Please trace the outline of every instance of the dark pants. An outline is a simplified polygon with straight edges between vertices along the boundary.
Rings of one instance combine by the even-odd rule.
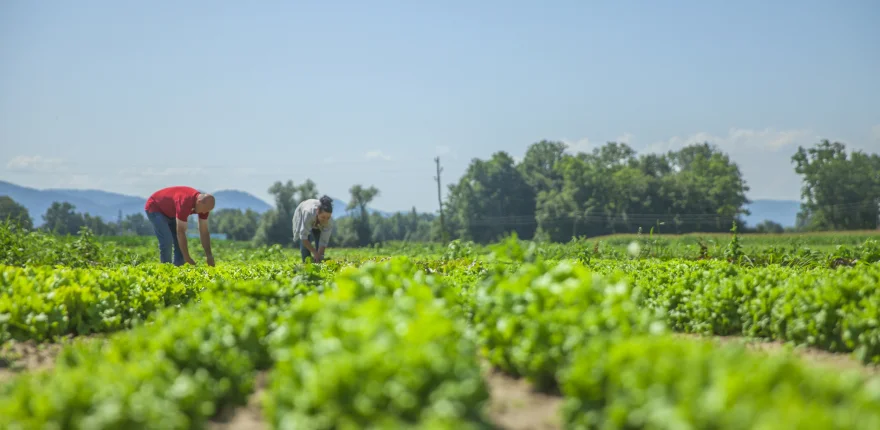
[[[172,246],[174,251],[173,258],[173,265],[180,266],[184,264],[184,258],[178,242],[177,232],[176,219],[169,218],[160,212],[146,212],[148,218],[153,225],[156,237],[157,235],[160,258],[161,263],[168,263],[172,262]]]
[[[320,240],[321,231],[318,229],[312,229],[311,233],[309,234],[308,239],[313,245],[318,250],[318,244]],[[302,261],[305,262],[307,257],[312,257],[311,253],[304,245],[303,241],[300,241],[300,246]]]

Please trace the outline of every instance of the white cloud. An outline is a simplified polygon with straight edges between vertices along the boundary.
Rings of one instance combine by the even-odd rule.
[[[880,124],[873,126],[871,135],[872,141],[879,143],[880,143]]]
[[[578,140],[563,139],[561,140],[567,147],[566,152],[573,154],[581,152],[587,153],[591,152],[594,148],[600,146],[594,144],[587,138],[583,138]]]
[[[438,147],[437,145],[435,150],[437,155],[439,156],[449,154],[451,151],[449,147],[445,145],[439,145]]]
[[[629,145],[632,143],[633,139],[633,134],[629,132],[625,132],[624,134],[620,136],[615,139],[615,142]]]
[[[560,140],[567,146],[566,152],[571,154],[584,153],[590,153],[594,149],[598,148],[604,145],[607,141],[611,141],[628,145],[632,145],[634,135],[629,132],[624,132],[623,134],[614,139],[598,141],[594,141],[589,138],[583,138],[575,140],[565,138]]]
[[[365,158],[369,160],[384,160],[386,161],[391,160],[391,157],[383,153],[382,151],[378,150],[374,150],[370,151],[365,154]]]
[[[20,155],[9,160],[7,164],[7,168],[17,171],[28,171],[41,172],[56,171],[63,168],[63,160],[55,158],[47,158],[39,155],[33,156],[26,156]]]
[[[731,128],[725,136],[718,136],[705,132],[699,132],[686,137],[675,136],[664,141],[654,142],[642,150],[648,152],[664,152],[679,149],[689,145],[707,142],[716,146],[726,152],[735,152],[744,151],[755,152],[776,153],[798,145],[809,145],[817,139],[810,130],[803,129],[787,130],[779,130],[769,129],[759,130],[735,128]]]

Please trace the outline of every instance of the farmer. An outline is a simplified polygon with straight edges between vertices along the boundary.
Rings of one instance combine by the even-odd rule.
[[[180,266],[185,262],[195,266],[195,262],[188,253],[186,233],[189,215],[198,213],[200,239],[209,266],[215,266],[210,244],[210,237],[207,220],[209,213],[215,206],[215,198],[210,194],[200,192],[194,188],[183,186],[174,186],[158,190],[148,198],[145,207],[146,214],[153,225],[159,243],[160,259],[161,263],[168,263],[172,261],[171,256],[172,244],[174,249],[173,265]]]
[[[313,257],[314,262],[319,262],[323,259],[324,253],[333,230],[332,218],[332,199],[326,195],[318,199],[309,199],[302,202],[297,207],[292,220],[293,226],[293,238],[295,243],[299,239],[302,259],[304,263],[307,257]],[[315,245],[317,241],[317,250]]]

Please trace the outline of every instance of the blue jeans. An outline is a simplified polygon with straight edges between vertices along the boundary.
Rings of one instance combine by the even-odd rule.
[[[179,245],[177,234],[176,219],[170,218],[159,212],[146,212],[148,218],[153,225],[155,234],[157,236],[161,263],[168,263],[172,262],[171,254],[173,245],[173,265],[178,266],[185,264],[182,252]]]
[[[312,229],[311,233],[309,234],[308,239],[317,250],[318,248],[318,243],[320,240],[321,231],[318,229]],[[300,240],[300,246],[302,261],[305,262],[307,257],[311,257],[313,258],[311,253],[304,245],[303,241]]]

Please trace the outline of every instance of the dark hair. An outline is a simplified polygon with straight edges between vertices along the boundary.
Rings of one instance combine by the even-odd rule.
[[[320,199],[320,208],[323,212],[332,213],[333,209],[332,205],[333,201],[329,196],[324,195]]]

